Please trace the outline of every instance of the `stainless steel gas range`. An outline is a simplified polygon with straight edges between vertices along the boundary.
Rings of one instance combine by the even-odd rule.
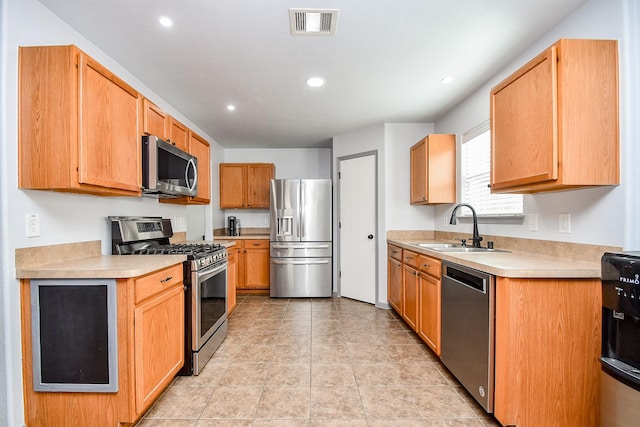
[[[198,375],[204,366],[223,341],[227,334],[227,253],[225,248],[217,244],[171,244],[170,239],[173,235],[171,220],[159,217],[107,217],[111,224],[112,246],[112,255],[148,255],[183,254],[188,257],[183,266],[185,291],[185,364],[178,375]]]

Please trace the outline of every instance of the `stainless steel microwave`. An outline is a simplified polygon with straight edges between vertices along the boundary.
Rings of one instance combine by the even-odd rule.
[[[155,136],[142,136],[142,168],[143,172],[142,183],[143,195],[166,198],[184,196],[197,196],[197,158],[167,142]]]

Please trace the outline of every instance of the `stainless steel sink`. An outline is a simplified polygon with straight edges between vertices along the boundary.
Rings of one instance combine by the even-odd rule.
[[[463,252],[461,253],[478,252],[484,253],[501,252],[509,252],[509,251],[498,249],[492,249],[484,247],[476,248],[478,247],[458,246],[449,246],[451,247],[432,248],[433,250],[441,252],[454,252],[458,253]]]
[[[461,247],[461,246],[457,244],[443,243],[415,243],[414,245],[418,246],[418,247],[431,249],[448,248]]]
[[[459,244],[445,243],[425,243],[420,242],[412,244],[420,248],[424,248],[429,249],[440,252],[468,253],[475,252],[487,253],[496,252],[509,252],[509,251],[498,249],[491,249],[484,247],[480,247],[480,248],[468,246],[463,246]]]

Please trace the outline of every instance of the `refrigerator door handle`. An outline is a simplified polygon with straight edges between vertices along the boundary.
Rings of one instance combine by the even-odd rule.
[[[304,219],[305,214],[304,210],[305,204],[304,206],[305,200],[304,196],[305,192],[305,185],[304,181],[301,181],[300,190],[300,237],[303,238],[304,236]]]
[[[273,259],[271,260],[272,264],[281,265],[305,265],[324,264],[328,264],[329,260],[328,259],[318,260],[287,260],[277,259]]]
[[[330,246],[328,244],[316,245],[294,246],[288,245],[284,245],[272,244],[272,248],[275,249],[329,249]]]

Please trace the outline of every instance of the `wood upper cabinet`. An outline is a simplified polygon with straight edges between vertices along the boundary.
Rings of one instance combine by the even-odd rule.
[[[432,134],[427,136],[410,148],[410,204],[454,203],[456,199],[456,146],[455,135],[449,134]]]
[[[393,245],[388,245],[388,282],[387,297],[389,303],[398,314],[402,315],[403,297],[403,269],[401,260],[402,258],[402,249]]]
[[[142,104],[142,123],[143,129],[142,133],[146,135],[154,135],[166,141],[169,137],[169,115],[163,111],[157,106],[144,97]]]
[[[599,426],[599,390],[602,301],[600,279],[519,279],[498,277],[496,282],[495,335],[495,394],[494,415],[502,425],[536,426]]]
[[[220,208],[245,208],[254,209],[269,208],[270,204],[270,180],[275,178],[275,166],[271,163],[220,163]]]
[[[19,51],[19,142],[18,146],[19,188],[53,190],[104,195],[141,195],[141,143],[138,132],[138,122],[141,100],[138,92],[75,46],[49,46],[45,47],[21,47]]]
[[[507,192],[524,193],[570,189],[588,186],[619,184],[619,113],[617,40],[575,40],[561,39],[491,90],[491,190],[495,193]]]
[[[171,143],[177,147],[185,151],[189,151],[189,129],[184,125],[180,122],[174,118],[170,116],[169,119],[169,138],[166,140]]]
[[[197,158],[198,162],[198,172],[197,193],[196,197],[192,198],[192,201],[207,204],[210,202],[210,188],[211,184],[210,159],[210,146],[208,141],[193,132],[190,132],[189,141],[189,152]]]

